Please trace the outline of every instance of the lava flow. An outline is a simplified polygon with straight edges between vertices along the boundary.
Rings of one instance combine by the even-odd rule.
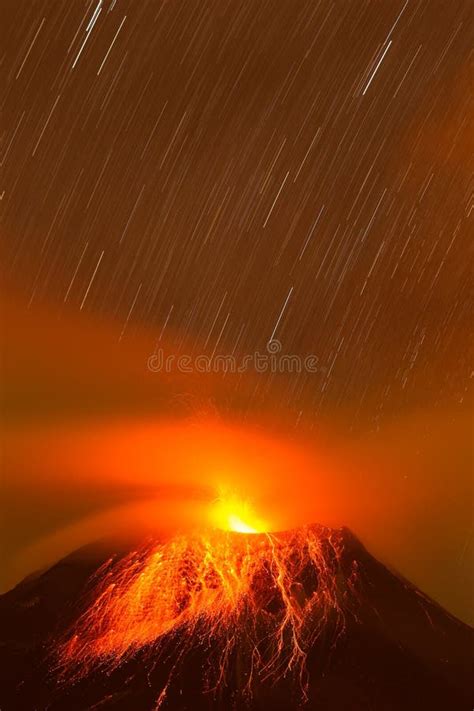
[[[68,676],[80,678],[99,668],[110,671],[140,653],[153,665],[159,660],[173,658],[181,662],[192,649],[205,649],[208,668],[203,672],[202,691],[213,691],[225,684],[230,667],[238,659],[241,693],[250,695],[255,684],[269,681],[273,683],[284,676],[294,675],[304,696],[306,687],[305,661],[308,651],[318,637],[330,627],[339,634],[343,628],[346,597],[353,581],[344,580],[341,571],[342,535],[340,531],[314,526],[283,533],[261,532],[243,517],[242,511],[233,512],[222,506],[217,508],[221,528],[212,528],[174,538],[164,543],[153,543],[115,563],[110,561],[101,570],[93,601],[80,618],[60,651],[62,666]],[[164,699],[178,667],[176,662],[163,688],[157,690],[157,708]]]

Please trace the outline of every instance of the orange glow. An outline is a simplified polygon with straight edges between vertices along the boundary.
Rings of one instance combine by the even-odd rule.
[[[249,534],[262,533],[267,530],[267,525],[260,519],[255,514],[250,504],[235,494],[230,493],[223,490],[219,498],[214,502],[210,513],[211,523],[220,529]]]
[[[344,496],[333,492],[345,471],[327,456],[321,447],[317,450],[305,441],[285,438],[281,432],[204,417],[199,419],[121,419],[12,428],[8,435],[4,467],[9,473],[8,492],[12,512],[19,500],[34,523],[39,497],[43,507],[60,512],[66,527],[41,530],[28,547],[12,551],[7,571],[10,585],[32,570],[48,565],[76,548],[103,537],[117,537],[121,540],[168,536],[206,526],[243,533],[278,531],[316,522],[329,526],[354,523],[341,507],[356,499],[346,493],[349,485],[344,474]],[[357,503],[361,505],[362,491],[359,485]],[[30,447],[24,448],[24,441],[29,441]]]
[[[342,579],[340,562],[342,539],[340,533],[321,527],[307,527],[285,533],[244,535],[216,529],[212,529],[176,537],[163,544],[154,543],[103,569],[94,601],[79,620],[73,632],[62,646],[60,656],[66,677],[79,678],[100,666],[110,671],[140,651],[148,655],[151,664],[158,658],[163,645],[171,645],[180,660],[194,647],[200,646],[214,651],[204,674],[203,686],[216,689],[224,680],[229,664],[235,652],[247,667],[247,686],[241,693],[251,694],[255,679],[273,681],[289,674],[295,674],[305,694],[305,662],[308,649],[323,631],[328,632],[330,619],[339,634],[344,624],[344,603],[352,581]],[[166,689],[173,680],[173,671],[163,690],[158,690],[157,709],[166,694]]]

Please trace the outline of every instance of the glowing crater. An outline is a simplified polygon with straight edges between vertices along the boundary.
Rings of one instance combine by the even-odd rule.
[[[233,531],[239,533],[249,534],[262,533],[268,530],[267,524],[258,518],[249,502],[235,494],[227,491],[222,491],[220,497],[212,504],[210,512],[210,519],[211,525],[222,530]]]

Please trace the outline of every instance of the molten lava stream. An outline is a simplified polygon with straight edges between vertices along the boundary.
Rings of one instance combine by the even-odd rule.
[[[176,658],[182,660],[193,647],[201,645],[213,651],[203,683],[203,691],[223,684],[234,654],[247,663],[245,693],[252,693],[252,684],[269,679],[273,682],[289,673],[295,674],[305,693],[305,663],[308,650],[331,620],[339,630],[344,623],[343,606],[348,587],[340,574],[341,533],[324,527],[309,527],[278,534],[262,533],[248,534],[225,530],[211,529],[177,537],[165,543],[153,543],[115,563],[110,561],[102,568],[93,602],[85,611],[60,649],[61,664],[67,677],[80,678],[101,667],[110,671],[142,650],[152,662],[165,649],[173,647]]]

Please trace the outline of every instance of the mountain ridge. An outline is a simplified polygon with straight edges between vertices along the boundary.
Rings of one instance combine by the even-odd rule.
[[[182,666],[177,683],[167,690],[162,709],[185,711],[237,709],[290,711],[301,707],[318,711],[393,711],[418,708],[468,710],[473,706],[472,671],[473,632],[470,628],[445,611],[408,581],[375,559],[348,528],[337,529],[342,537],[341,569],[348,576],[356,564],[359,578],[358,591],[343,635],[335,641],[330,631],[322,635],[308,652],[308,699],[305,705],[294,689],[290,679],[285,677],[272,687],[258,681],[253,698],[240,699],[239,657],[235,657],[235,667],[225,685],[215,693],[199,693],[200,671],[212,651],[196,643]],[[51,643],[75,619],[90,586],[90,578],[113,553],[119,558],[128,551],[103,544],[87,546],[66,556],[48,569],[24,580],[0,598],[0,617],[3,640],[0,649],[0,662],[6,681],[0,694],[0,707],[5,711],[83,711],[97,708],[115,711],[151,711],[156,705],[156,691],[165,686],[170,660],[161,658],[150,669],[146,669],[140,654],[110,673],[98,671],[73,684],[58,683],[52,670]]]

